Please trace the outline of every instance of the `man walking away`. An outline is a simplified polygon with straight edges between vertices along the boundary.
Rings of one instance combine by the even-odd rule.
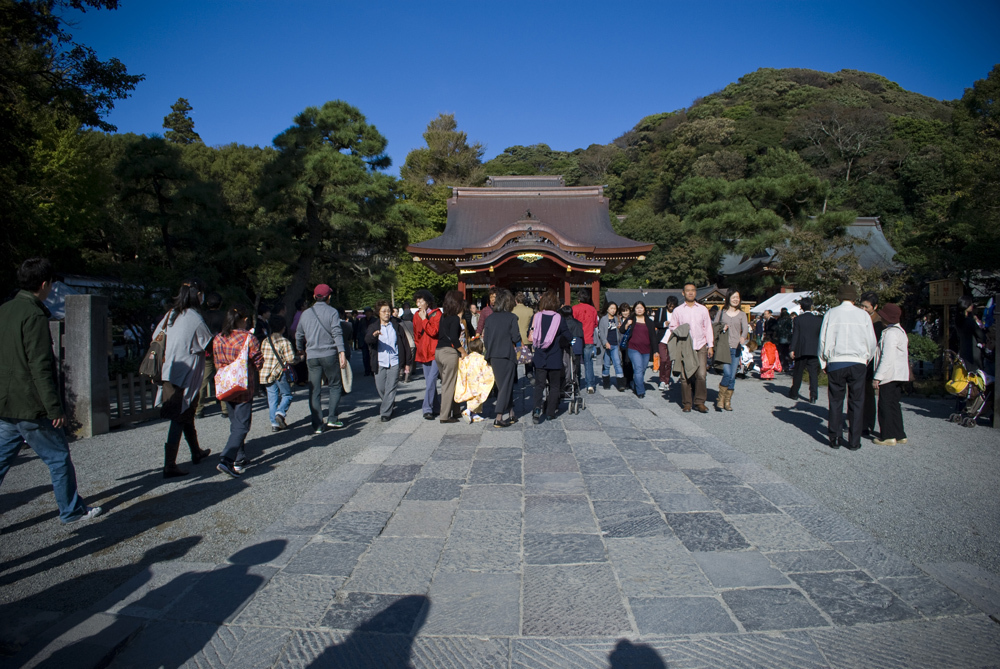
[[[865,366],[874,357],[876,342],[871,319],[867,313],[853,304],[858,298],[857,289],[845,283],[838,290],[837,296],[842,304],[829,310],[824,317],[821,327],[819,356],[821,366],[827,371],[828,379],[829,414],[829,446],[834,449],[840,448],[842,440],[844,398],[846,393],[849,436],[846,446],[849,450],[858,450],[861,446],[865,375]]]
[[[815,403],[818,395],[818,387],[819,367],[818,350],[822,317],[812,310],[813,302],[812,297],[804,297],[798,302],[803,312],[793,320],[793,327],[790,345],[790,357],[795,363],[793,374],[793,382],[789,393],[790,399],[797,400],[804,370],[808,369],[809,375],[809,403]]]
[[[314,291],[314,305],[302,314],[296,334],[296,347],[300,355],[305,355],[307,363],[312,427],[316,434],[322,433],[324,428],[322,401],[322,379],[325,374],[329,384],[329,406],[326,426],[335,429],[343,428],[343,423],[337,419],[337,411],[343,388],[340,369],[346,367],[347,362],[339,312],[328,304],[333,290],[326,284],[318,284]]]
[[[671,333],[683,324],[688,324],[691,343],[698,360],[699,367],[695,375],[681,382],[683,412],[690,412],[692,408],[692,381],[693,383],[693,406],[699,413],[707,413],[708,409],[705,405],[707,398],[706,377],[707,379],[708,358],[714,356],[713,341],[713,329],[708,309],[696,301],[697,287],[692,283],[686,283],[683,288],[685,302],[674,310],[671,315],[669,326]]]
[[[596,309],[592,302],[591,291],[586,288],[580,288],[577,294],[579,303],[571,308],[573,317],[583,325],[583,332],[584,352],[581,360],[583,367],[585,385],[589,394],[594,394],[596,385],[593,367],[593,360],[595,352],[594,333],[599,321]]]
[[[56,382],[56,364],[49,328],[50,313],[43,303],[51,291],[53,275],[52,266],[46,258],[32,258],[22,263],[17,275],[20,291],[15,298],[0,307],[0,485],[25,441],[49,468],[61,522],[67,524],[93,519],[102,513],[101,507],[87,507],[78,492],[75,472],[64,431],[66,419]]]
[[[873,384],[875,370],[874,359],[867,364],[865,382],[864,413],[862,437],[874,437],[877,415],[877,404]],[[872,322],[876,343],[885,329],[885,325],[878,313],[879,301],[878,295],[872,291],[862,293],[860,306],[869,314]]]
[[[791,371],[790,344],[793,332],[793,320],[786,308],[782,308],[778,319],[775,325],[776,344],[778,349],[780,361],[786,373]]]

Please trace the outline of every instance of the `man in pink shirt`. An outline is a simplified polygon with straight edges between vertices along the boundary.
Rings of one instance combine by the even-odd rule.
[[[671,332],[684,323],[689,325],[689,334],[699,365],[698,371],[694,376],[694,408],[701,413],[708,413],[706,405],[707,391],[706,383],[708,358],[713,356],[713,331],[708,309],[696,301],[697,287],[692,283],[686,283],[683,289],[685,302],[672,311],[669,326]],[[681,384],[683,411],[690,412],[692,407],[692,398],[691,377]]]
[[[580,288],[577,294],[580,303],[572,307],[573,317],[583,325],[584,339],[584,352],[581,362],[584,369],[584,380],[589,394],[594,394],[596,383],[593,368],[593,361],[595,349],[594,338],[594,331],[597,327],[599,321],[596,310],[593,304],[589,288]]]

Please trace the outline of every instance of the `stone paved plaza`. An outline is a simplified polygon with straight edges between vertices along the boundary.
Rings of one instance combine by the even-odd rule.
[[[94,606],[65,621],[24,648],[12,666],[91,667],[268,667],[975,667],[1000,665],[1000,625],[978,604],[882,546],[867,532],[675,410],[654,392],[641,402],[631,395],[598,390],[582,413],[532,426],[527,415],[511,429],[497,430],[490,423],[443,425],[412,412],[383,425],[371,420],[361,432],[363,446],[321,481],[295,492],[298,501],[221,564],[175,560],[154,563]]]

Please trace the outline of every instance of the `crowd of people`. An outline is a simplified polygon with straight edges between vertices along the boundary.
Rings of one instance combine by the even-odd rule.
[[[710,310],[696,300],[696,285],[685,284],[682,303],[671,296],[662,310],[649,310],[644,302],[604,304],[599,313],[586,289],[578,292],[576,305],[564,305],[556,291],[546,291],[532,307],[524,294],[494,286],[481,308],[457,290],[448,291],[439,308],[432,292],[420,289],[413,297],[416,309],[380,301],[371,309],[345,314],[330,304],[333,291],[328,284],[316,284],[310,301],[299,301],[290,324],[281,305],[254,311],[241,303],[223,310],[222,298],[195,277],[184,282],[155,329],[147,358],[156,358],[157,403],[169,424],[164,451],[163,477],[172,478],[189,474],[176,463],[182,436],[196,466],[213,452],[199,443],[196,423],[212,397],[229,421],[230,434],[218,457],[217,471],[239,478],[251,463],[245,443],[252,424],[254,399],[263,387],[272,431],[286,430],[294,385],[308,386],[310,425],[315,434],[345,426],[337,415],[342,395],[353,386],[350,363],[352,347],[360,351],[365,375],[374,377],[381,422],[393,420],[398,386],[419,364],[425,383],[421,409],[424,420],[481,422],[488,398],[493,398],[493,426],[505,429],[518,421],[512,398],[520,365],[533,386],[532,424],[555,418],[568,381],[582,393],[596,392],[595,364],[601,364],[601,386],[646,397],[648,369],[654,369],[652,388],[666,393],[679,384],[681,411],[708,413],[707,376],[713,367],[721,374],[714,410],[732,412],[737,379],[754,364],[753,350],[761,348],[761,379],[783,372],[793,375],[789,396],[797,401],[805,372],[809,375],[808,403],[817,402],[821,368],[828,378],[829,447],[857,450],[866,434],[879,446],[908,443],[899,402],[910,375],[907,337],[899,304],[879,304],[878,296],[844,285],[837,292],[838,304],[820,315],[808,296],[799,300],[800,314],[766,312],[751,323],[736,289],[728,290],[723,307]],[[24,262],[18,275],[22,291],[0,309],[0,484],[23,442],[27,442],[50,468],[62,523],[72,523],[98,516],[102,509],[87,506],[78,492],[64,432],[65,414],[57,388],[45,300],[52,288],[53,272],[48,260],[36,258]],[[972,366],[981,364],[982,330],[971,298],[962,298],[958,326],[961,354]]]

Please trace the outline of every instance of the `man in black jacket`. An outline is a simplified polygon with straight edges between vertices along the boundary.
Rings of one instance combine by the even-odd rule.
[[[810,379],[809,403],[815,403],[818,395],[818,383],[819,371],[818,348],[823,317],[812,311],[813,301],[810,297],[804,297],[799,302],[802,312],[799,316],[792,320],[792,334],[789,346],[791,358],[796,362],[793,372],[793,381],[789,394],[792,399],[797,400],[802,380],[803,371],[808,368]]]

